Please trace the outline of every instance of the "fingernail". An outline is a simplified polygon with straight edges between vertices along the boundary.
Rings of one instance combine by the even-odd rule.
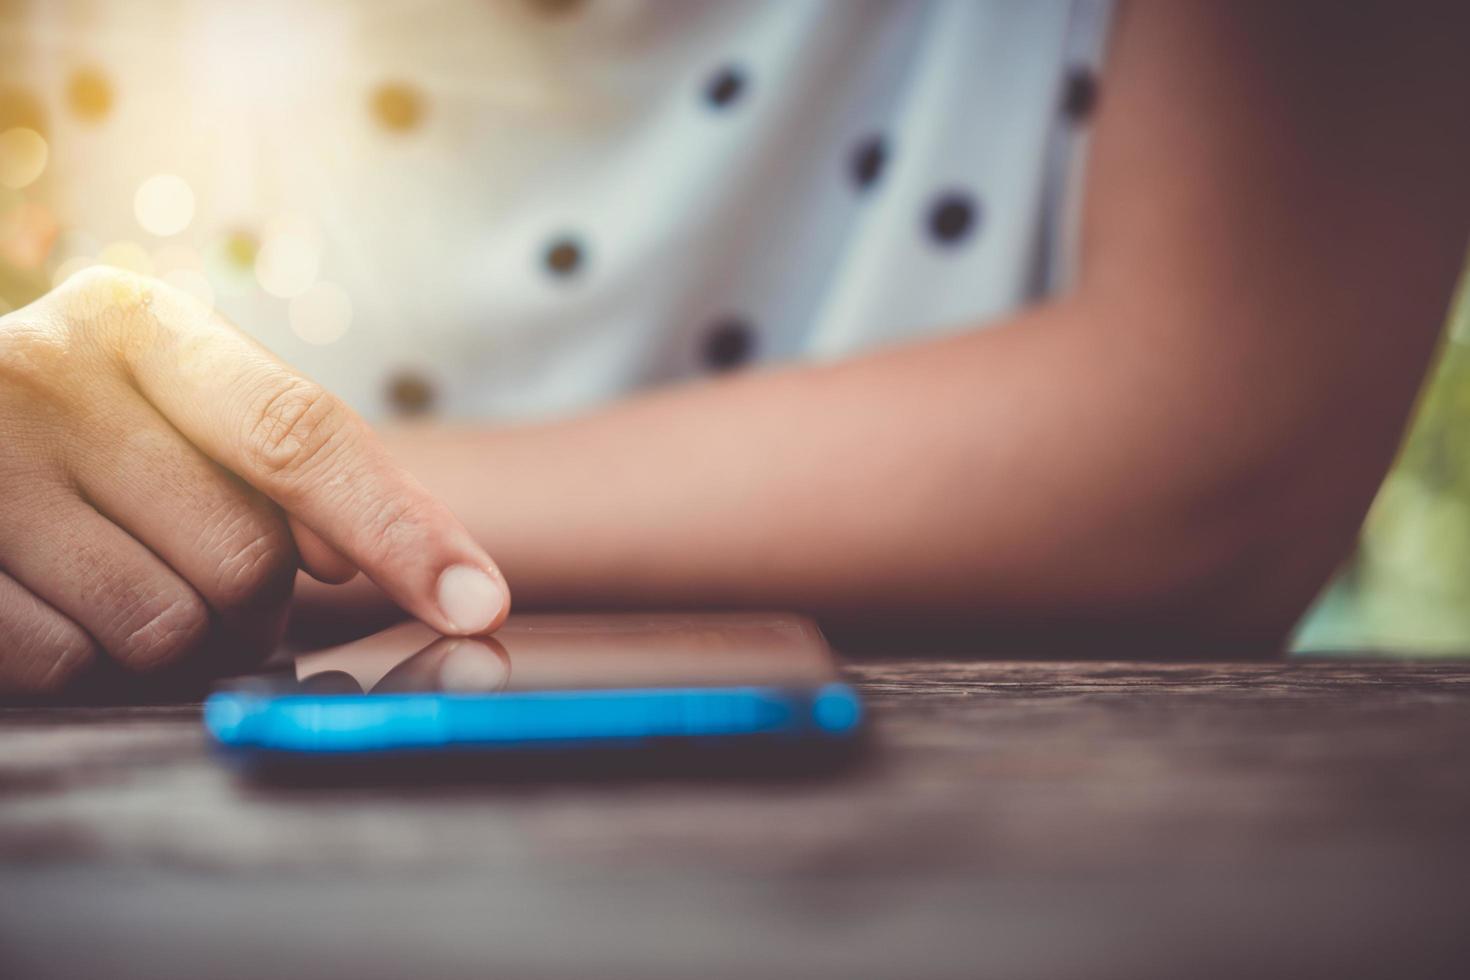
[[[437,595],[440,609],[451,626],[458,632],[473,634],[486,630],[500,613],[504,605],[503,593],[498,583],[480,569],[466,565],[455,565],[440,574]]]
[[[439,685],[442,690],[465,692],[494,692],[504,688],[509,678],[509,667],[489,646],[474,640],[458,640],[439,665]]]

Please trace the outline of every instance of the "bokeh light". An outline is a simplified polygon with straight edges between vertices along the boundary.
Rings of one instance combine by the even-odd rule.
[[[203,273],[206,267],[204,257],[190,246],[178,243],[170,243],[154,251],[152,257],[155,274],[164,275],[177,269],[186,269]]]
[[[129,241],[121,241],[110,244],[101,250],[98,257],[98,263],[144,275],[152,275],[154,271],[152,259],[147,250],[137,243]]]
[[[162,274],[163,281],[184,293],[192,297],[208,309],[213,309],[215,305],[215,295],[213,287],[206,275],[195,269],[179,267]]]
[[[233,264],[244,269],[253,269],[260,245],[258,238],[249,231],[241,230],[235,230],[228,235],[223,246],[225,257]]]
[[[209,278],[219,294],[231,296],[243,296],[253,291],[257,285],[254,266],[259,250],[259,240],[253,232],[243,228],[238,228],[212,241],[205,246],[202,259]]]
[[[59,287],[68,279],[79,272],[100,264],[94,257],[87,255],[76,255],[60,263],[53,272],[52,279],[53,288]]]
[[[42,268],[51,254],[60,230],[54,216],[44,205],[31,201],[21,201],[0,211],[0,260],[15,268],[30,271]]]
[[[53,250],[51,260],[53,264],[51,280],[53,286],[59,286],[78,271],[98,264],[96,257],[100,249],[100,242],[83,230],[72,228],[61,233]]]
[[[321,261],[320,235],[308,219],[293,215],[284,215],[272,221],[267,228],[255,260],[256,279],[265,291],[280,298],[289,299],[303,293],[316,281]]]
[[[172,174],[160,174],[149,178],[140,185],[134,196],[134,212],[139,225],[147,232],[162,238],[182,232],[192,222],[195,212],[195,197],[192,189],[183,178]]]
[[[344,289],[331,282],[318,282],[302,293],[291,299],[289,306],[289,319],[292,330],[305,342],[320,346],[331,344],[346,334],[351,324],[352,308],[350,298]]]
[[[25,188],[36,181],[44,171],[49,158],[49,148],[44,138],[36,131],[28,127],[17,126],[0,133],[0,185],[13,189]]]
[[[15,127],[26,127],[43,134],[47,134],[46,112],[42,101],[36,93],[28,88],[0,83],[0,132]]]

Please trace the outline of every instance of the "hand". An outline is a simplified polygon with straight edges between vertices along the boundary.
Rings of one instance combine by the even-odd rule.
[[[494,564],[452,514],[393,461],[366,424],[334,397],[293,371],[191,298],[163,284],[125,273],[97,270],[75,276],[53,294],[0,319],[0,691],[54,691],[102,656],[137,671],[176,663],[203,648],[259,656],[279,637],[297,566],[326,581],[344,581],[360,569],[401,606],[440,632],[461,636],[495,629],[509,611],[509,591]]]

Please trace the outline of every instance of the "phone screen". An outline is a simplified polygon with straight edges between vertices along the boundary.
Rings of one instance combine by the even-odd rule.
[[[802,616],[775,613],[515,615],[491,637],[444,637],[417,623],[403,624],[349,644],[298,656],[286,671],[228,681],[205,703],[204,724],[218,744],[240,755],[256,772],[294,775],[331,766],[381,779],[388,756],[418,760],[407,771],[419,778],[426,754],[450,765],[496,756],[483,772],[516,771],[512,757],[529,752],[535,772],[544,772],[554,754],[565,755],[572,770],[595,755],[601,767],[611,753],[636,754],[640,765],[663,767],[694,759],[703,773],[716,757],[764,771],[832,763],[851,756],[863,726],[860,699],[840,679],[832,653],[816,625]]]
[[[493,637],[447,638],[418,623],[405,623],[349,644],[298,656],[284,681],[286,688],[321,695],[422,692],[473,693],[650,688],[705,688],[747,686],[810,689],[838,680],[833,654],[815,624],[800,615],[775,613],[619,614],[516,614]]]

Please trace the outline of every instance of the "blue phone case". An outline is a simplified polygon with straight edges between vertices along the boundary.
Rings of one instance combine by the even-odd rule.
[[[300,757],[350,757],[365,754],[397,754],[462,749],[509,753],[539,749],[628,748],[672,742],[685,744],[780,741],[797,745],[853,741],[862,729],[863,709],[855,691],[844,683],[831,683],[808,691],[766,687],[676,688],[544,691],[487,694],[413,693],[351,695],[285,694],[227,691],[212,694],[205,703],[204,722],[218,744],[233,750]]]

